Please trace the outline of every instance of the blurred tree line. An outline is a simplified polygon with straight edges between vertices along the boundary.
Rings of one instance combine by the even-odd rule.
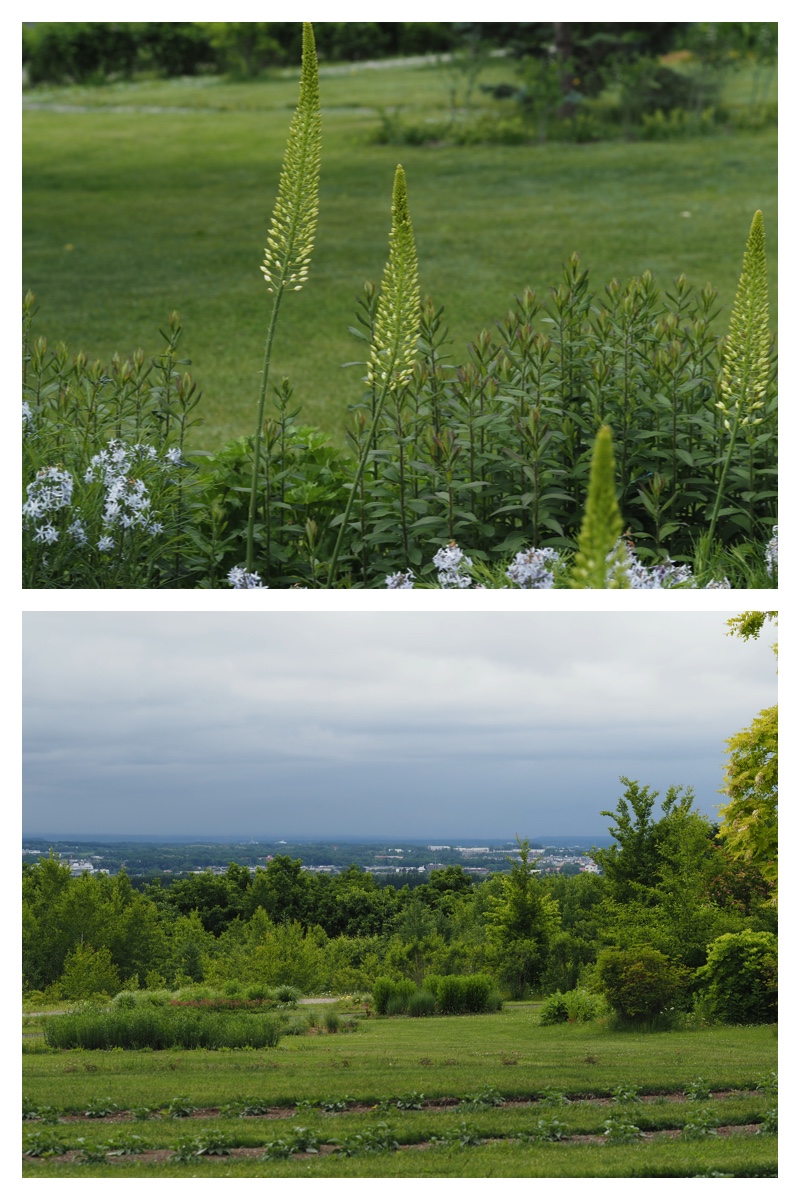
[[[572,95],[593,96],[605,85],[609,61],[620,68],[642,59],[651,60],[675,50],[687,50],[708,69],[744,62],[772,64],[777,56],[777,24],[756,22],[526,23],[395,23],[321,22],[314,26],[318,53],[322,61],[353,61],[449,51],[470,56],[500,48],[520,62],[554,62],[564,106],[576,103]],[[301,23],[223,22],[46,22],[23,24],[23,63],[30,83],[98,83],[147,71],[165,77],[194,75],[204,71],[227,74],[239,78],[255,78],[271,67],[296,64],[300,58]]]

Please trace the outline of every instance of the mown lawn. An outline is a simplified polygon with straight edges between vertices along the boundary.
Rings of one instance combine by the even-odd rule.
[[[715,1028],[679,1033],[614,1035],[601,1024],[540,1028],[534,1009],[512,1008],[498,1014],[465,1017],[368,1019],[353,1032],[285,1038],[274,1051],[25,1053],[23,1094],[36,1105],[50,1105],[71,1119],[52,1124],[24,1121],[24,1145],[54,1136],[68,1152],[64,1162],[25,1157],[24,1172],[31,1177],[106,1176],[335,1177],[696,1175],[707,1171],[745,1176],[775,1174],[776,1139],[756,1132],[776,1102],[767,1085],[776,1065],[777,1040],[771,1027]],[[541,1121],[559,1121],[561,1137],[603,1138],[608,1117],[634,1123],[647,1137],[628,1147],[594,1142],[525,1143]],[[252,1148],[251,1157],[207,1156],[182,1165],[170,1156],[181,1142],[211,1130],[232,1148]],[[384,1121],[400,1149],[345,1158],[329,1152],[335,1143],[373,1133]],[[267,1162],[261,1160],[263,1147],[280,1139],[291,1141],[299,1128],[315,1135],[322,1154]],[[79,1149],[112,1139],[119,1145],[136,1138],[135,1152],[152,1154],[142,1162],[114,1156],[103,1165],[74,1161]],[[285,1111],[254,1117],[226,1117],[216,1109],[245,1096]],[[674,1131],[702,1118],[735,1130],[730,1136],[710,1135],[688,1142]],[[79,1116],[97,1098],[109,1099],[121,1112],[106,1121]],[[479,1108],[456,1105],[491,1087],[506,1105]],[[642,1102],[612,1102],[612,1090],[625,1083],[652,1097]],[[692,1101],[682,1091],[700,1078],[713,1091],[733,1094]],[[166,1116],[167,1106],[179,1096],[201,1112],[180,1118]],[[463,1134],[465,1128],[475,1143],[467,1146],[437,1146],[431,1139]],[[132,1120],[129,1109],[143,1105],[162,1112]],[[344,1111],[325,1112],[319,1102],[338,1105]],[[303,1099],[313,1104],[292,1112]],[[447,1106],[425,1104],[448,1098]]]
[[[700,1075],[713,1089],[753,1086],[776,1065],[777,1039],[767,1027],[716,1027],[686,1033],[612,1034],[602,1024],[540,1027],[531,1010],[519,1009],[492,1015],[422,1019],[372,1019],[362,1022],[355,1032],[284,1038],[275,1050],[202,1052],[70,1051],[24,1055],[24,1092],[37,1102],[77,1110],[93,1096],[109,1096],[117,1105],[166,1104],[176,1095],[189,1095],[196,1106],[215,1105],[239,1095],[257,1095],[275,1104],[347,1094],[365,1102],[417,1091],[430,1098],[466,1095],[485,1084],[497,1088],[505,1097],[525,1097],[549,1087],[568,1092],[608,1092],[621,1083],[660,1091],[679,1090]]]
[[[385,259],[393,169],[399,158],[406,168],[424,290],[446,308],[456,359],[475,332],[501,317],[525,284],[544,292],[559,279],[561,262],[578,249],[598,286],[650,269],[664,285],[682,271],[698,286],[710,281],[720,290],[721,332],[734,292],[749,224],[756,207],[765,212],[772,301],[776,294],[777,135],[772,131],[660,143],[523,146],[382,146],[369,143],[379,107],[403,104],[406,116],[435,111],[445,103],[446,81],[437,69],[397,67],[323,75],[323,171],[317,244],[309,286],[286,301],[273,359],[274,379],[290,374],[305,417],[342,439],[348,403],[360,398],[360,370],[339,365],[360,355],[360,345],[347,334],[363,280],[379,281]],[[284,73],[260,84],[237,84],[205,79],[31,93],[27,101],[51,106],[24,112],[23,285],[36,293],[40,304],[39,332],[95,356],[160,346],[157,331],[172,308],[182,313],[186,350],[203,390],[204,427],[193,434],[193,446],[214,449],[229,437],[250,431],[263,347],[268,298],[258,269],[296,89],[296,80]]]

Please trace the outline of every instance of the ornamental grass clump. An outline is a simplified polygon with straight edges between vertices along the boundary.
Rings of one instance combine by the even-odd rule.
[[[277,1045],[282,1034],[282,1025],[277,1018],[256,1013],[202,1012],[195,1009],[169,1009],[144,1007],[132,1010],[102,1010],[89,1007],[83,1011],[51,1016],[43,1020],[44,1039],[48,1046],[59,1049],[170,1049],[271,1048]]]

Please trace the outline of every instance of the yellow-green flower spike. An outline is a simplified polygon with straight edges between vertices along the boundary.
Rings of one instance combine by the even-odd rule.
[[[574,588],[624,588],[629,586],[623,567],[624,549],[621,540],[623,523],[616,497],[613,448],[611,430],[607,425],[598,430],[594,445],[586,504],[576,555],[569,584]]]
[[[730,419],[734,412],[738,412],[740,426],[761,423],[758,411],[762,408],[769,381],[771,338],[768,322],[768,297],[763,216],[760,210],[754,214],[744,255],[743,263],[725,344],[720,389],[722,398],[718,406],[724,411],[726,428],[730,428]]]
[[[392,222],[389,238],[389,257],[385,267],[377,309],[373,339],[368,366],[368,381],[380,389],[398,387],[409,380],[416,358],[419,329],[419,313],[420,301],[417,256],[409,210],[405,175],[402,166],[398,165],[395,174],[392,203]]]
[[[272,309],[266,338],[256,427],[253,445],[253,468],[248,516],[246,570],[252,573],[254,557],[254,535],[264,416],[273,342],[284,290],[300,291],[307,279],[317,222],[321,141],[321,127],[317,56],[312,25],[304,22],[301,75],[298,105],[292,119],[280,177],[278,193],[268,234],[262,269],[269,290],[273,295]]]
[[[754,428],[763,422],[761,415],[770,379],[771,336],[768,323],[768,299],[763,214],[757,209],[752,221],[724,348],[720,386],[720,398],[716,406],[722,414],[723,424],[728,436],[728,450],[721,470],[714,506],[707,531],[700,545],[702,562],[711,550],[738,434],[741,429]]]
[[[273,213],[261,270],[271,292],[279,290],[300,290],[307,279],[317,221],[321,143],[321,125],[317,58],[313,30],[310,23],[304,23],[302,65],[298,105],[292,120],[281,172],[277,199]]]

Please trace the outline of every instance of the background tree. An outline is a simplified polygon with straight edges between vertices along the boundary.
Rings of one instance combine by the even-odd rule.
[[[512,868],[509,874],[502,876],[499,896],[490,898],[488,915],[486,961],[514,998],[521,998],[530,988],[538,987],[545,970],[550,944],[558,929],[558,905],[535,875],[537,858],[531,861],[529,840],[517,838],[519,849],[519,861],[508,858]]]
[[[730,756],[726,765],[723,791],[728,797],[728,803],[719,809],[722,822],[720,833],[730,854],[736,859],[755,865],[771,889],[773,902],[777,904],[778,841],[778,706],[774,705],[761,711],[749,726],[726,741]],[[747,611],[730,620],[731,634],[740,636],[745,640],[759,636],[767,622],[778,619],[775,611],[759,612]]]

